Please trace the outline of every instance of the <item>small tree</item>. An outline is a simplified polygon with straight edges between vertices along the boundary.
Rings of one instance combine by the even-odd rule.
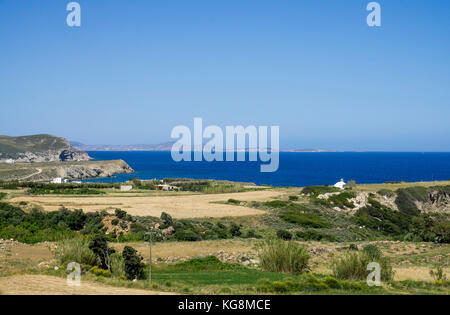
[[[127,215],[127,212],[120,209],[115,209],[115,215],[120,219],[125,219]]]
[[[232,236],[236,237],[241,236],[242,232],[241,233],[240,227],[239,225],[233,222],[232,223],[230,228],[230,232]]]
[[[89,244],[89,248],[96,254],[99,259],[101,268],[110,270],[111,268],[111,255],[116,252],[115,251],[114,249],[108,247],[108,243],[106,237],[103,235],[97,234]]]
[[[142,262],[143,258],[139,255],[135,249],[129,246],[125,246],[123,250],[122,255],[124,260],[125,268],[125,274],[128,280],[141,279],[145,278],[144,271],[144,265]]]
[[[168,213],[164,212],[162,212],[161,217],[160,217],[163,222],[164,225],[167,226],[173,226],[174,222],[173,224],[173,219]]]

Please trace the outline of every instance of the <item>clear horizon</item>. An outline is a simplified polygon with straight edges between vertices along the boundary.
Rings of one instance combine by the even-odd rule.
[[[379,1],[382,9],[382,26],[370,29],[366,23],[368,1],[311,1],[285,0],[213,1],[127,1],[121,0],[95,1],[79,0],[82,10],[82,27],[72,29],[66,25],[66,1],[39,0],[27,2],[4,0],[0,2],[0,79],[0,134],[16,136],[46,133],[90,145],[102,144],[109,145],[157,144],[170,141],[170,131],[177,125],[191,126],[194,117],[202,117],[207,125],[280,125],[280,148],[378,152],[450,152],[450,56],[449,1]]]

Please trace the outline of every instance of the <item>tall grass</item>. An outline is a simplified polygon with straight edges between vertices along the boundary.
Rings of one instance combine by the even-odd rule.
[[[125,276],[125,263],[124,259],[122,255],[118,253],[115,253],[111,255],[111,270],[114,277]]]
[[[376,250],[371,246],[362,251],[358,252],[348,251],[340,258],[334,260],[332,266],[334,275],[337,279],[356,280],[365,280],[371,271],[367,270],[367,266],[372,262],[376,262],[380,264],[381,272],[381,280],[386,281],[392,279],[394,274],[390,261],[386,258],[381,256],[381,252],[377,249]]]
[[[94,253],[89,247],[89,240],[86,238],[75,238],[73,239],[65,240],[58,243],[55,255],[58,261],[61,265],[65,265],[71,262],[76,262],[82,265],[86,265],[91,266],[98,265],[98,257]]]
[[[310,257],[307,248],[304,246],[292,241],[286,241],[271,239],[273,240],[268,240],[260,244],[259,253],[260,265],[264,270],[274,272],[280,272],[298,274],[309,270],[309,261]]]

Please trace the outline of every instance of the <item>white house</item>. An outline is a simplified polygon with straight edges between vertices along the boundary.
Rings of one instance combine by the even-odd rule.
[[[121,185],[120,188],[121,191],[131,191],[133,188],[133,186],[131,185]]]
[[[68,183],[69,181],[68,179],[58,178],[54,178],[51,182],[51,183],[56,184]]]
[[[333,186],[340,189],[345,189],[345,188],[347,184],[343,181],[345,180],[341,179],[340,182],[337,183]]]

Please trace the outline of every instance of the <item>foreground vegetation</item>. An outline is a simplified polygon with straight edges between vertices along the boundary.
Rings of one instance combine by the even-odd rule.
[[[412,256],[397,255],[395,259],[389,258],[379,245],[354,245],[363,241],[428,242],[437,246],[450,243],[450,218],[447,212],[424,212],[420,205],[428,203],[432,194],[448,194],[449,186],[409,187],[394,190],[384,189],[369,193],[365,204],[357,207],[353,201],[360,192],[357,188],[342,191],[326,186],[315,186],[294,190],[273,200],[256,202],[230,199],[223,202],[231,206],[248,207],[262,210],[264,215],[243,217],[187,219],[177,219],[165,212],[158,217],[133,216],[120,209],[85,213],[82,209],[70,210],[62,206],[59,210],[50,212],[25,202],[11,204],[9,195],[22,188],[28,194],[79,194],[88,198],[92,194],[108,194],[110,189],[117,189],[117,184],[68,184],[56,185],[33,183],[0,183],[6,190],[0,194],[0,239],[12,239],[25,243],[56,242],[54,257],[59,270],[26,268],[25,271],[65,276],[70,262],[80,262],[85,279],[116,286],[188,293],[225,294],[295,294],[299,293],[323,294],[449,293],[449,282],[446,275],[450,254],[447,247],[440,249],[439,261],[424,264],[429,258],[424,254],[415,262]],[[237,261],[230,262],[216,256],[187,257],[181,261],[153,261],[152,283],[147,282],[149,265],[135,245],[149,240],[149,229],[153,232],[153,241],[157,243],[238,240],[247,240],[255,245],[255,258],[245,264]],[[246,191],[248,186],[223,182],[166,179],[167,183],[198,193]],[[395,266],[405,261],[427,269],[433,281],[395,281]],[[369,287],[365,281],[370,271],[366,268],[373,261],[381,266],[382,287]],[[324,246],[331,243],[343,245],[328,254],[326,260],[316,260],[323,248],[311,248],[312,241]],[[140,190],[151,190],[156,183],[133,181],[133,186]],[[396,208],[381,203],[380,198],[391,199]]]

